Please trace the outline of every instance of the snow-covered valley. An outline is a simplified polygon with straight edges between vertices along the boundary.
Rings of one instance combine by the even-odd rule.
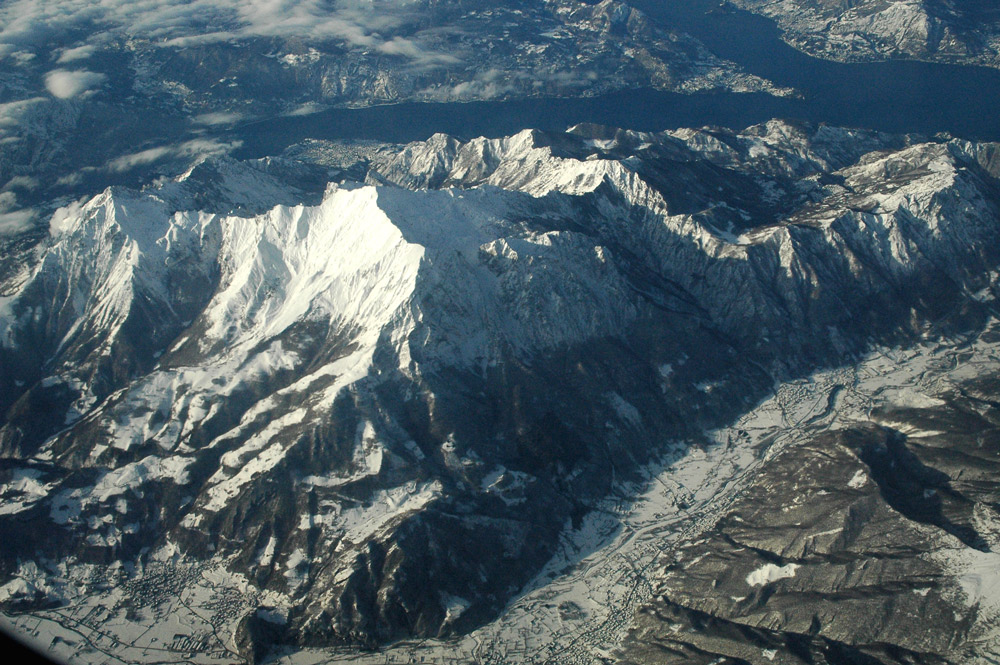
[[[301,191],[302,170],[279,159],[243,163],[219,157],[141,191],[117,188],[59,210],[36,262],[0,303],[1,535],[0,601],[17,627],[82,660],[227,662],[281,657],[297,664],[363,658],[358,649],[388,648],[370,658],[508,662],[648,661],[652,643],[741,658],[793,653],[801,612],[768,613],[767,603],[795,603],[783,590],[831,594],[831,580],[813,572],[813,540],[833,559],[856,545],[827,524],[804,536],[796,524],[768,524],[772,537],[745,548],[730,542],[694,555],[723,525],[752,519],[753,492],[784,497],[802,511],[796,483],[823,482],[821,475],[783,476],[788,460],[840,455],[833,517],[862,532],[868,521],[845,508],[863,497],[867,511],[893,510],[893,529],[917,529],[929,549],[912,567],[937,571],[924,596],[873,576],[863,609],[874,614],[902,592],[963,616],[935,642],[908,644],[903,623],[885,622],[869,641],[842,647],[871,655],[881,639],[933,661],[980,639],[982,654],[993,653],[991,553],[992,489],[944,479],[931,458],[902,480],[877,462],[875,439],[892,429],[888,450],[910,469],[908,439],[939,435],[907,409],[944,410],[990,390],[966,385],[993,380],[1000,207],[996,145],[771,122],[739,132],[711,129],[648,133],[581,125],[562,133],[527,130],[505,138],[461,140],[441,134],[407,146],[374,147],[320,191]],[[712,631],[680,643],[647,617],[700,613],[763,632],[732,648]],[[692,600],[675,566],[718,581],[728,595]],[[809,634],[843,644],[842,626],[834,621]],[[916,502],[896,496],[904,480],[931,493]],[[981,451],[984,469],[996,463],[995,446]],[[723,577],[713,551],[734,563]],[[312,146],[315,154],[343,154],[331,146]]]

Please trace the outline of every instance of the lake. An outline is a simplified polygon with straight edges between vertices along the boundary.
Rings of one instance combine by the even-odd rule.
[[[641,130],[656,130],[713,125],[738,129],[776,117],[902,133],[947,133],[974,140],[1000,140],[1000,71],[986,68],[899,61],[850,64],[829,62],[808,56],[784,44],[773,21],[735,9],[720,10],[713,0],[631,0],[659,25],[676,27],[699,38],[718,55],[736,62],[749,72],[801,91],[802,98],[778,98],[764,94],[702,94],[688,95],[650,90],[629,90],[594,98],[536,99],[459,103],[408,103],[357,109],[333,109],[310,115],[272,119],[239,127],[233,134],[245,143],[237,156],[244,158],[279,153],[287,146],[307,138],[356,138],[400,142],[424,139],[438,131],[461,137],[508,135],[528,127],[560,131],[581,121]]]

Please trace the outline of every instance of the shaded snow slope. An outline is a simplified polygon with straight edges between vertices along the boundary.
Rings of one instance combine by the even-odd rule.
[[[994,305],[1000,233],[996,146],[770,123],[739,133],[697,129],[651,135],[582,125],[562,134],[525,131],[508,138],[461,141],[446,136],[370,153],[362,182],[331,183],[321,197],[282,188],[271,172],[286,165],[218,160],[143,192],[115,188],[59,213],[39,265],[0,306],[0,447],[5,459],[0,534],[13,543],[0,562],[6,580],[26,580],[21,563],[40,552],[69,566],[121,560],[144,564],[155,551],[173,561],[212,561],[272,599],[240,618],[237,639],[245,656],[275,644],[372,643],[466,632],[496,616],[550,560],[567,528],[579,527],[598,501],[677,440],[723,425],[767,396],[776,382],[845,362],[879,343],[898,343],[980,325]],[[9,587],[8,607],[43,603],[63,592],[39,581]],[[795,571],[779,565],[753,577],[763,585]],[[40,520],[54,528],[22,535],[23,520]]]

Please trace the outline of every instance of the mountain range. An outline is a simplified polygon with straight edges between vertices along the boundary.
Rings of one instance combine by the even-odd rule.
[[[647,133],[588,125],[467,140],[441,135],[406,145],[311,144],[313,160],[206,158],[181,175],[137,190],[118,186],[56,210],[31,262],[8,273],[0,301],[1,603],[18,621],[63,626],[49,647],[72,658],[256,660],[286,653],[302,660],[423,641],[432,654],[492,658],[474,650],[526,600],[637,546],[652,547],[631,591],[542,605],[519,641],[505,638],[505,662],[576,661],[553,653],[599,634],[606,659],[657,663],[668,654],[694,662],[963,662],[996,654],[996,497],[995,307],[1000,226],[1000,153],[994,144],[773,121],[738,132],[713,128]],[[655,538],[615,545],[641,495],[656,505]],[[558,631],[601,618],[601,630]],[[925,635],[917,628],[937,615],[948,618]]]

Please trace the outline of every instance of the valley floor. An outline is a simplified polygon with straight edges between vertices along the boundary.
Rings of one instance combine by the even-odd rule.
[[[878,349],[853,366],[821,371],[809,377],[776,386],[773,395],[727,428],[709,432],[703,442],[676,442],[673,454],[649,469],[646,485],[623,485],[576,529],[567,524],[560,552],[506,610],[498,620],[460,639],[401,643],[377,652],[309,649],[277,656],[280,665],[317,665],[321,663],[592,663],[614,658],[632,628],[634,611],[653,600],[664,562],[673,559],[679,547],[697,541],[741,496],[745,488],[772,460],[823,433],[870,422],[875,409],[933,406],[941,395],[969,381],[1000,374],[1000,322],[969,339],[933,340],[912,348]],[[140,573],[82,565],[50,571],[24,569],[21,578],[40,586],[58,586],[71,601],[64,606],[3,617],[3,626],[28,636],[55,655],[77,662],[223,664],[240,660],[232,635],[241,616],[262,604],[279,608],[289,600],[254,588],[243,579],[225,572],[223,560],[191,567],[169,551],[161,551],[156,562]],[[934,555],[968,594],[977,593],[981,656],[1000,652],[1000,631],[987,629],[1000,618],[1000,554],[976,552],[951,544],[953,556]],[[868,482],[862,472],[850,480],[851,487]],[[775,655],[762,650],[760,658],[770,661]],[[461,599],[455,599],[455,612],[462,609]]]

